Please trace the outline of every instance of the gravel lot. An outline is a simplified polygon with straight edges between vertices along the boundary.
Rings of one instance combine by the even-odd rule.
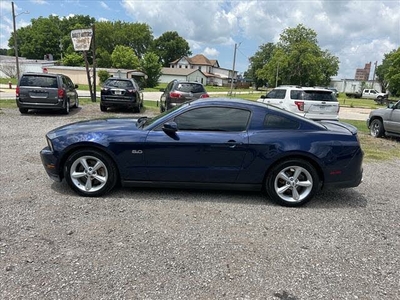
[[[322,192],[309,204],[301,208],[286,208],[275,205],[260,193],[217,192],[184,190],[120,189],[104,198],[83,198],[76,195],[63,183],[51,182],[41,164],[39,152],[45,145],[45,133],[55,127],[74,121],[117,113],[101,113],[97,104],[74,110],[67,116],[52,114],[31,114],[22,116],[16,109],[3,109],[0,113],[1,160],[0,195],[0,299],[292,299],[400,299],[399,259],[400,255],[399,197],[400,159],[376,163],[364,163],[364,181],[358,188]]]

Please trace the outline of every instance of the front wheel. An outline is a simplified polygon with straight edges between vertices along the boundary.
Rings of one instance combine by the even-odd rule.
[[[102,112],[106,112],[107,111],[107,107],[101,104],[100,105],[100,109]]]
[[[117,169],[114,163],[109,156],[97,150],[79,150],[70,155],[65,164],[64,175],[69,186],[77,193],[82,196],[96,197],[101,196],[107,193],[116,185],[117,179]]]
[[[371,123],[370,128],[370,132],[371,136],[376,137],[382,137],[384,134],[384,128],[381,120],[379,119],[374,119]]]
[[[28,109],[26,108],[19,108],[19,110],[21,114],[25,114],[28,113]]]
[[[287,160],[280,163],[273,167],[266,179],[266,188],[269,195],[273,201],[281,205],[294,207],[302,205],[312,199],[318,190],[320,181],[316,169],[307,161],[300,159],[294,160]]]

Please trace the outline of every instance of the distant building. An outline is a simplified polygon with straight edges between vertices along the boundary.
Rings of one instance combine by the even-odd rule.
[[[160,78],[160,82],[167,82],[173,77],[177,75],[183,75],[187,76],[185,73],[193,75],[193,70],[201,71],[195,75],[199,78],[195,81],[198,81],[203,84],[210,85],[222,86],[224,85],[229,86],[233,76],[235,82],[238,77],[237,71],[234,72],[230,69],[221,68],[217,60],[208,59],[208,58],[201,54],[196,55],[192,57],[184,56],[170,63],[170,68],[162,68],[162,75]],[[177,69],[180,70],[187,70],[183,71],[177,73]]]
[[[364,65],[366,66],[362,69],[361,68],[357,69],[356,70],[355,76],[355,80],[364,81],[368,81],[369,79],[370,72],[371,68],[371,62],[368,63]]]

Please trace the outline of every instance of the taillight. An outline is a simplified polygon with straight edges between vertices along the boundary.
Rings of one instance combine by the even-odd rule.
[[[181,98],[182,96],[182,94],[178,92],[170,92],[170,94],[169,94],[171,98]]]
[[[207,93],[205,94],[203,94],[199,97],[202,98],[208,98],[209,96]]]
[[[20,95],[20,90],[18,86],[16,88],[16,97],[19,97]]]
[[[65,93],[64,89],[58,89],[58,98],[64,98]]]
[[[303,111],[304,111],[304,102],[300,101],[295,101],[295,105],[297,106],[298,110]]]

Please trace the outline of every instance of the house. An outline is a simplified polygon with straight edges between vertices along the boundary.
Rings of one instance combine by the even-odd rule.
[[[159,81],[162,82],[166,83],[176,79],[176,80],[189,81],[193,81],[198,82],[206,85],[207,79],[206,75],[199,69],[176,68],[162,68],[162,76],[161,76]]]
[[[28,59],[24,57],[18,57],[19,67],[20,74],[27,72],[42,72],[43,68],[46,68],[54,65],[57,61],[50,60]],[[15,56],[0,55],[0,78],[7,78],[16,76],[16,60]]]
[[[70,77],[73,82],[77,84],[88,84],[87,73],[85,67],[58,66],[52,66],[47,68],[48,73],[60,73]],[[142,72],[134,70],[123,69],[103,68],[96,68],[96,72],[103,70],[107,71],[110,75],[110,77],[125,78],[133,78],[140,81],[141,78],[146,78],[146,75]],[[91,77],[93,76],[93,69],[91,68],[89,69]],[[100,82],[98,76],[96,76],[96,82],[98,83]]]
[[[235,81],[237,77],[237,70],[233,74],[232,70],[221,68],[217,60],[211,60],[201,54],[190,57],[184,56],[170,63],[170,68],[162,68],[162,75],[160,78],[160,82],[168,82],[174,79],[180,79],[176,76],[182,76],[180,77],[189,76],[183,80],[188,80],[190,75],[199,76],[196,81],[200,82],[206,85],[229,86],[232,78],[233,77]],[[196,70],[200,71],[204,78],[198,73],[190,73]],[[198,80],[203,79],[204,81]]]

